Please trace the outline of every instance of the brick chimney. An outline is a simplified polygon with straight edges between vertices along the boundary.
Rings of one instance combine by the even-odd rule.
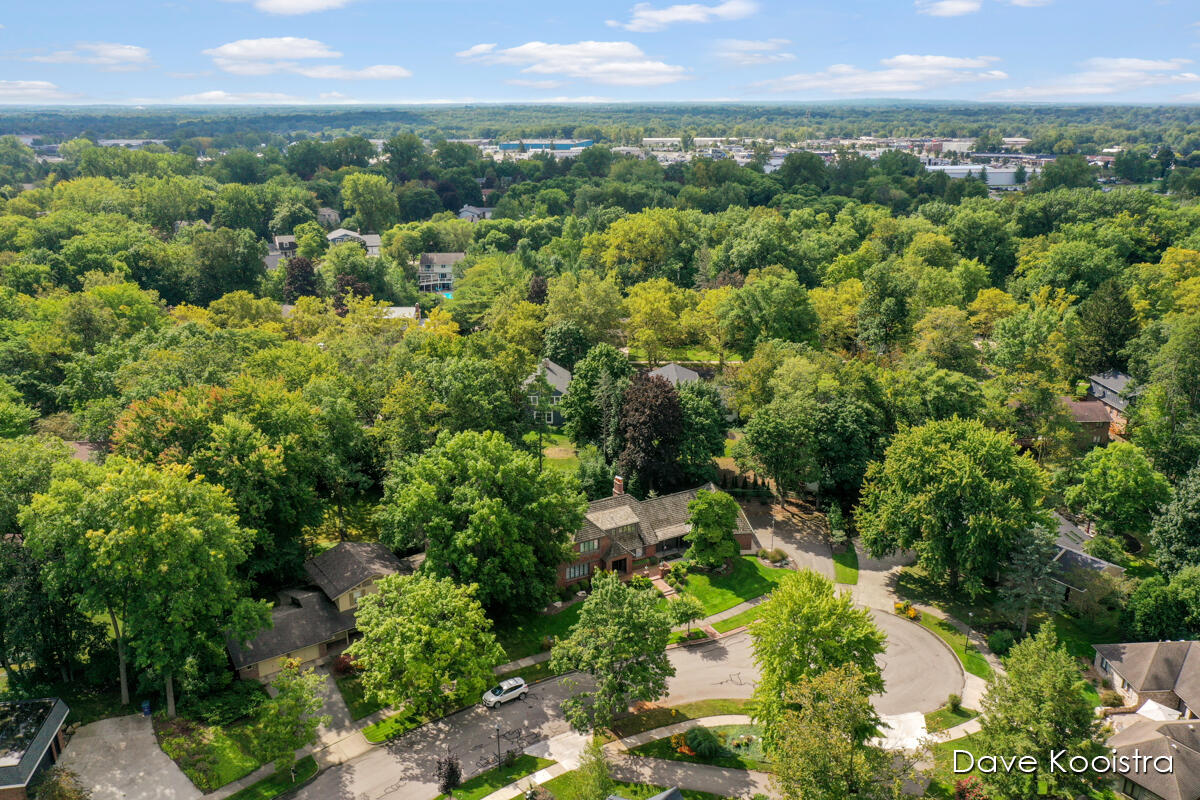
[[[613,496],[622,496],[625,492],[623,476],[618,475],[613,478],[613,487],[612,492]]]

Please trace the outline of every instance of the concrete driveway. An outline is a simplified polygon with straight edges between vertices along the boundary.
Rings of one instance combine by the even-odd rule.
[[[81,727],[68,743],[60,763],[78,774],[93,791],[93,800],[194,800],[202,797],[200,792],[169,757],[158,746],[149,719],[138,715],[103,720]]]

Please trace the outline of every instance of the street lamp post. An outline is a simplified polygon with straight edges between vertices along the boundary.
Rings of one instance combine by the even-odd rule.
[[[964,642],[964,654],[966,654],[968,650],[969,646],[969,638],[972,626],[973,620],[973,612],[968,612],[968,623],[967,630]]]
[[[498,722],[495,726],[497,759],[496,766],[499,767],[501,759],[500,752],[500,740],[501,728]]]

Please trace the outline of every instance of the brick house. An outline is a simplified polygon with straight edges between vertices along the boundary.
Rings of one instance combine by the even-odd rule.
[[[65,745],[63,730],[69,709],[62,700],[54,698],[0,703],[0,800],[29,800],[34,795],[26,790],[42,772],[57,762]]]
[[[1094,447],[1107,445],[1110,440],[1110,428],[1112,421],[1108,407],[1102,401],[1092,398],[1077,400],[1063,396],[1062,401],[1071,415],[1073,421],[1078,427],[1075,444],[1078,450],[1086,451]]]
[[[623,492],[623,481],[618,477],[614,482],[614,496],[591,502],[583,525],[576,533],[574,546],[576,558],[559,566],[558,583],[560,587],[588,578],[598,570],[614,571],[624,578],[631,576],[636,568],[643,565],[645,559],[667,557],[680,554],[688,546],[683,537],[690,529],[687,507],[701,489],[718,491],[713,484],[641,501]],[[735,536],[742,552],[753,552],[757,547],[754,531],[740,506]]]
[[[1128,706],[1139,706],[1150,700],[1179,711],[1184,720],[1194,719],[1200,711],[1200,641],[1163,641],[1138,643],[1096,644],[1095,667],[1112,681],[1113,687],[1124,699]]]
[[[382,577],[397,573],[410,574],[415,568],[414,560],[401,560],[381,543],[343,542],[306,562],[305,569],[310,581],[309,586],[284,590],[278,593],[278,601],[272,610],[272,627],[261,632],[249,642],[243,644],[227,636],[227,648],[238,676],[244,679],[268,679],[279,671],[285,659],[296,659],[303,663],[322,663],[341,652],[351,641],[356,629],[356,612],[358,601],[365,595],[377,591],[376,583]]]

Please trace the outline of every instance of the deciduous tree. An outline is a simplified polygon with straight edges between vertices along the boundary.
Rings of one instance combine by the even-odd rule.
[[[311,668],[301,670],[299,660],[288,659],[283,662],[280,672],[270,682],[276,692],[259,706],[254,733],[254,748],[261,761],[274,763],[276,773],[282,774],[286,770],[295,782],[296,750],[315,743],[319,726],[329,724],[331,716],[318,714],[325,703],[320,691],[324,679]]]

